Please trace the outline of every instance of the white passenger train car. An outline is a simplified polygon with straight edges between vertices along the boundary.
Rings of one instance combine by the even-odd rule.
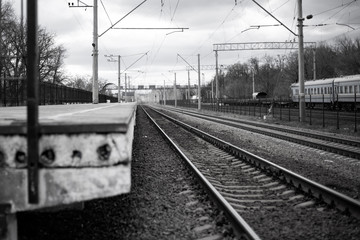
[[[337,107],[341,109],[353,110],[355,107],[360,108],[360,75],[352,75],[336,78],[330,78],[318,80],[309,80],[304,82],[305,88],[305,102],[308,107],[313,107],[320,104],[322,105],[324,103],[327,108],[333,108]],[[300,98],[299,97],[299,83],[295,83],[291,85],[291,95],[293,103],[298,103]]]

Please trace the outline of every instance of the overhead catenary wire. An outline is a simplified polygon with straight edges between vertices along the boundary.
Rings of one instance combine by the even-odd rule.
[[[347,33],[342,33],[330,38],[326,40],[320,41],[323,42],[330,41],[346,34],[350,34],[355,31],[360,30],[350,25],[354,25],[357,23],[351,23],[345,20],[346,21],[340,20],[346,15],[345,13],[340,17],[330,23],[328,21],[332,19],[341,12],[342,12],[351,5],[355,3],[359,3],[359,1],[355,0],[349,2],[340,4],[335,7],[332,7],[324,11],[323,11],[313,14],[314,17],[317,16],[336,10],[338,10],[330,16],[320,22],[320,23],[312,25],[307,25],[314,27],[310,29],[312,29],[325,26],[334,25],[344,26],[349,28],[352,29],[346,32]],[[358,10],[354,10],[350,11],[349,9],[349,15],[350,17],[350,13],[354,12],[358,13]]]
[[[252,1],[265,11],[267,13],[278,22],[290,32],[294,35],[297,36],[297,34],[295,33],[284,24],[273,15],[267,10],[263,7],[257,2],[254,0],[252,0]]]
[[[264,25],[260,25],[260,27],[256,26],[251,28],[248,28],[243,30],[239,33],[238,33],[234,36],[233,36],[224,42],[226,43],[230,42],[232,40],[241,34],[242,34],[248,30],[253,29],[258,29],[262,26],[266,26]],[[270,12],[273,13],[280,9],[288,3],[290,2],[290,0],[286,0],[286,1],[282,3],[273,10]],[[202,55],[201,59],[205,59],[209,57],[213,54],[213,52],[212,50],[207,54]],[[233,8],[229,14],[228,15],[235,9]],[[235,0],[235,5],[237,5],[237,3]],[[241,1],[240,4],[244,2],[245,1]],[[211,38],[212,36],[208,37]],[[289,34],[291,34],[290,32]]]
[[[122,74],[123,73],[133,66],[134,65],[145,56],[149,53],[147,52],[145,53],[135,61],[129,66],[124,70],[123,70]]]
[[[106,30],[101,34],[98,37],[100,38],[102,36],[111,29],[117,24],[121,21],[128,16],[138,8],[148,0],[145,0],[139,4],[129,12],[126,14],[114,24],[113,24]]]
[[[109,15],[104,4],[102,0],[100,0],[100,1],[105,12],[109,21],[110,21],[110,24],[113,25],[113,24]]]
[[[174,18],[179,4],[180,0],[177,0],[177,2],[174,10],[173,15],[171,19],[172,22]]]
[[[345,4],[344,3],[335,7],[331,8],[321,12],[314,14],[312,15],[315,16],[316,16],[329,12],[338,8],[340,8],[344,6],[347,6],[357,1],[358,0],[354,0]]]
[[[326,22],[326,21],[331,19],[339,13],[345,9],[349,6],[356,1],[356,0],[349,3],[344,5],[340,10],[336,12],[327,19],[322,22],[322,23]]]
[[[189,61],[187,61],[179,54],[176,55],[181,58],[186,64],[188,64],[189,67],[196,72],[199,72],[189,63],[187,62]]]

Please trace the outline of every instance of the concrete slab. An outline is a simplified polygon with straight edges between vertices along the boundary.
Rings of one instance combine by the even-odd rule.
[[[18,107],[0,108],[0,204],[10,203],[12,205],[11,212],[23,211],[78,202],[96,198],[112,196],[130,191],[131,177],[131,164],[132,146],[136,107],[136,103],[112,103],[106,104],[51,105],[39,107],[40,136],[39,141],[39,204],[29,204],[28,200],[26,119],[26,107]]]

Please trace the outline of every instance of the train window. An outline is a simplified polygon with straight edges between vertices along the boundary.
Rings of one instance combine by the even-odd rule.
[[[332,94],[332,87],[328,88],[330,89],[330,94]]]
[[[324,90],[324,94],[327,94],[327,88],[325,86]]]
[[[351,85],[350,87],[349,85],[349,93],[353,93],[353,91],[351,90],[353,90]]]
[[[354,93],[357,93],[357,86],[354,86]]]
[[[343,93],[343,86],[340,86],[339,93]]]
[[[344,86],[344,93],[348,93],[348,86]]]
[[[320,94],[320,88],[317,88],[317,94]]]
[[[321,89],[321,94],[323,94],[323,88],[319,88]]]

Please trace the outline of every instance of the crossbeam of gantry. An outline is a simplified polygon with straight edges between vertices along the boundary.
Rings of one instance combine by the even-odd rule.
[[[216,51],[230,51],[249,50],[266,50],[287,49],[298,49],[299,47],[299,43],[297,42],[248,42],[246,43],[227,43],[213,44],[213,50]],[[314,42],[304,42],[304,47],[307,48],[314,48],[316,47],[316,43]]]
[[[200,70],[214,70],[216,69],[216,65],[201,65],[200,68]],[[224,64],[220,65],[220,68],[224,69],[229,67],[227,66],[229,65],[225,65]],[[192,67],[187,66],[186,69],[186,71],[192,70]]]

